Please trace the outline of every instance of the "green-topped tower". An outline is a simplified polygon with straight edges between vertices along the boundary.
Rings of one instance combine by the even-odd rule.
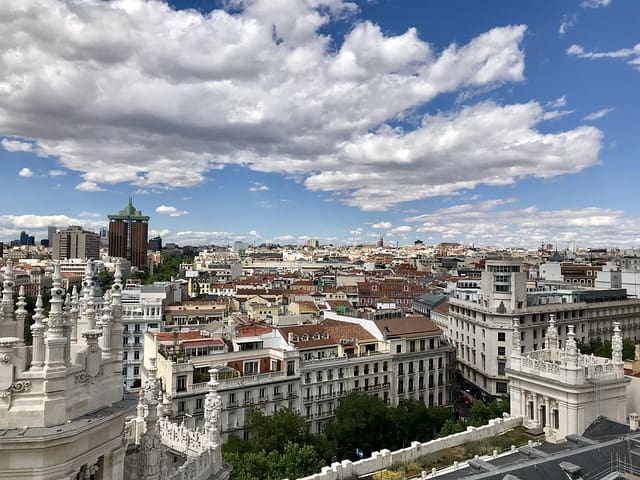
[[[129,202],[127,206],[117,214],[113,215],[108,215],[109,222],[109,255],[113,257],[120,257],[125,258],[130,261],[132,266],[141,267],[146,266],[147,260],[148,222],[150,217],[142,215],[140,211],[135,209],[132,203],[132,198],[129,196]]]

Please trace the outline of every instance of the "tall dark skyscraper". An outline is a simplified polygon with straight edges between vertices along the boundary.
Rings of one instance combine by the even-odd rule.
[[[148,226],[149,216],[143,216],[140,211],[134,208],[131,197],[130,196],[128,205],[116,215],[108,215],[109,222],[109,255],[115,257],[121,257],[130,260],[132,266],[141,267],[146,266],[147,260]]]

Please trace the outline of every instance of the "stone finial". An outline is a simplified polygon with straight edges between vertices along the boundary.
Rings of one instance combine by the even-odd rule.
[[[24,340],[24,330],[25,320],[28,313],[25,308],[26,307],[25,294],[25,290],[24,286],[20,286],[19,291],[18,301],[16,302],[16,306],[15,317],[17,325],[16,326],[16,336],[22,340]]]
[[[220,413],[222,401],[221,396],[217,393],[218,381],[218,371],[215,367],[209,370],[210,378],[207,384],[208,392],[205,398],[204,415],[204,429],[205,437],[210,444],[214,447],[220,445],[220,439],[219,435],[220,425]]]
[[[577,366],[578,351],[577,344],[575,337],[574,326],[569,324],[568,328],[567,339],[565,343],[565,359],[568,366]]]
[[[550,314],[549,317],[548,328],[547,326],[546,337],[547,349],[554,351],[558,349],[558,334],[555,322],[555,314]]]
[[[520,332],[519,330],[520,320],[518,317],[514,317],[512,322],[512,345],[511,356],[519,356],[521,352]]]
[[[612,359],[614,363],[623,363],[623,340],[621,335],[620,322],[616,320],[614,323],[612,339],[611,343],[612,347]]]
[[[71,300],[71,307],[69,310],[69,321],[71,325],[71,342],[77,342],[77,337],[78,317],[80,309],[80,301],[78,292],[76,284],[72,287]]]
[[[13,270],[13,262],[9,259],[6,263],[4,271],[4,276],[2,294],[2,320],[5,322],[13,321],[13,288],[15,284],[15,276]]]

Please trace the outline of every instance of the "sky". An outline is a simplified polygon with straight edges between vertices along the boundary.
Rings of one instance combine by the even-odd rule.
[[[640,2],[628,0],[446,0],[147,0],[23,0],[4,4],[0,12],[0,152],[3,185],[0,191],[0,242],[18,238],[20,231],[45,239],[47,226],[81,225],[94,232],[133,198],[134,206],[150,217],[150,234],[181,245],[226,244],[234,242],[300,244],[313,237],[334,245],[371,244],[382,236],[386,244],[457,242],[485,246],[613,247],[640,248],[640,204],[637,200],[640,96]]]

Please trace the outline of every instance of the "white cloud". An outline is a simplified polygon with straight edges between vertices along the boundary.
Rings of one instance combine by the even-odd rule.
[[[473,106],[468,106],[457,112],[424,116],[421,127],[409,133],[386,127],[381,128],[374,133],[364,134],[343,146],[341,152],[334,156],[338,168],[310,175],[306,181],[307,187],[313,190],[335,192],[341,195],[346,203],[367,210],[383,210],[398,203],[430,197],[452,195],[479,185],[508,185],[527,177],[549,178],[566,173],[575,173],[597,163],[603,135],[597,128],[581,126],[573,130],[555,133],[540,133],[535,127],[544,118],[544,111],[537,102],[504,106],[499,106],[489,101]]]
[[[566,95],[564,95],[547,103],[552,108],[557,109],[563,107],[567,105],[567,99]]]
[[[364,230],[360,227],[354,229],[349,231],[349,234],[354,236],[358,236],[362,235],[363,231]]]
[[[156,213],[173,217],[177,217],[185,215],[189,213],[188,211],[180,210],[173,206],[172,206],[161,205],[156,208]]]
[[[571,15],[564,15],[563,20],[559,28],[558,32],[560,37],[563,37],[569,29],[575,26],[578,20],[577,15],[573,14]]]
[[[27,167],[23,167],[19,172],[18,175],[25,178],[32,177],[34,174],[32,170]]]
[[[392,223],[387,221],[380,221],[382,222],[375,223],[371,225],[372,228],[377,229],[388,229],[392,227]]]
[[[91,192],[101,192],[106,190],[97,184],[94,182],[88,181],[84,181],[77,185],[76,185],[75,189],[80,191]]]
[[[52,177],[65,176],[66,174],[66,172],[62,170],[54,169],[53,170],[49,170],[48,175]]]
[[[394,234],[403,233],[407,233],[412,231],[414,229],[410,226],[404,225],[401,226],[400,226],[393,228],[393,229],[389,231]]]
[[[388,34],[376,24],[352,18],[352,28],[342,39],[332,32],[334,18],[357,11],[353,3],[336,0],[257,0],[242,3],[240,11],[215,10],[204,15],[194,9],[175,11],[164,1],[52,2],[24,0],[5,3],[1,20],[0,54],[7,74],[0,81],[0,134],[32,141],[39,155],[57,157],[63,167],[80,173],[84,185],[130,184],[141,189],[163,189],[201,185],[214,170],[233,164],[263,172],[285,173],[304,182],[307,189],[336,195],[336,199],[364,210],[382,210],[406,201],[455,193],[482,183],[506,185],[526,176],[550,176],[577,172],[597,162],[601,133],[593,127],[543,134],[535,130],[544,113],[538,104],[512,105],[480,104],[454,112],[424,117],[417,130],[405,132],[388,126],[393,120],[414,112],[440,95],[448,93],[487,91],[508,82],[524,81],[524,25],[507,25],[484,32],[462,45],[451,44],[442,50],[435,49],[412,28],[399,35]]]
[[[574,110],[551,110],[553,111],[548,111],[544,113],[543,118],[543,120],[550,120],[560,118],[567,115],[574,113]]]
[[[593,9],[607,7],[611,2],[611,0],[585,0],[580,3],[581,8],[591,8]]]
[[[607,115],[615,110],[614,108],[605,108],[592,113],[591,113],[584,117],[584,120],[589,121],[591,121],[599,119]]]
[[[453,240],[463,242],[473,242],[480,245],[525,246],[534,247],[544,241],[555,244],[560,248],[565,248],[571,241],[583,246],[635,246],[640,239],[640,218],[632,217],[619,210],[592,207],[554,210],[542,210],[532,206],[513,209],[504,208],[505,202],[497,201],[494,205],[466,204],[456,205],[421,215],[405,219],[410,222],[419,222],[416,232],[435,234],[446,240]]]
[[[11,152],[31,152],[34,146],[30,143],[17,140],[11,140],[7,138],[3,138],[0,142],[5,150]]]
[[[97,231],[106,222],[106,216],[101,219],[76,218],[65,215],[45,215],[26,214],[22,215],[0,215],[0,238],[9,239],[17,238],[23,229],[37,238],[47,238],[47,227],[53,225],[59,228],[64,228],[70,225],[80,225],[84,228],[91,231]]]
[[[635,69],[640,70],[640,42],[631,48],[624,48],[616,50],[603,52],[595,51],[588,51],[580,45],[574,44],[569,47],[566,52],[569,55],[575,56],[579,58],[592,59],[601,59],[605,58],[620,59],[628,59],[627,64],[632,65]]]
[[[248,190],[252,192],[263,191],[268,191],[269,189],[269,187],[259,182],[255,182]]]
[[[256,203],[257,206],[261,208],[268,209],[273,208],[273,205],[268,201],[264,200]]]

